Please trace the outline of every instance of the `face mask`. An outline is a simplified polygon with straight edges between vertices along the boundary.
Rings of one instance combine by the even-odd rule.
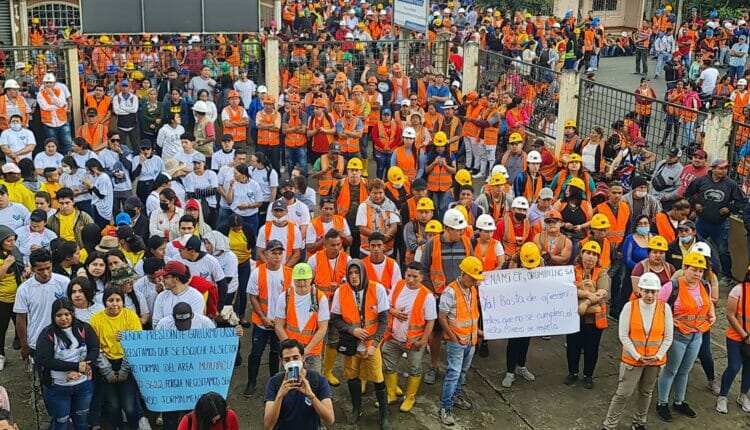
[[[160,209],[164,211],[167,211],[169,209],[169,205],[168,203],[160,202]]]
[[[280,217],[274,217],[274,221],[278,223],[283,223],[287,221],[287,217],[288,216],[284,215]]]
[[[520,213],[514,213],[514,218],[518,221],[522,221],[526,218],[526,214]]]
[[[640,234],[641,235],[647,235],[650,231],[650,227],[646,226],[639,226],[637,227],[636,228],[636,233]]]
[[[62,170],[64,174],[70,174],[71,172],[71,168],[69,167],[63,167]]]
[[[22,125],[21,124],[13,123],[14,124],[10,124],[10,128],[14,131],[18,132],[19,131],[22,129]]]
[[[282,193],[282,195],[285,199],[290,200],[293,198],[294,198],[294,192],[292,191],[286,191]]]
[[[641,199],[645,198],[647,192],[643,191],[635,191],[634,194],[636,198]]]
[[[396,184],[392,184],[394,188],[399,189],[403,188],[403,184],[398,185]]]
[[[679,239],[681,243],[686,244],[691,243],[693,239],[692,236],[687,236],[683,237],[680,237]]]
[[[132,209],[126,209],[125,212],[126,213],[132,218],[134,218],[136,215],[136,211]]]

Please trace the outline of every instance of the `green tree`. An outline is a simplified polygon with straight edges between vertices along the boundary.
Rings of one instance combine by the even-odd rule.
[[[533,15],[552,15],[554,2],[553,0],[480,0],[475,2],[476,5],[481,7],[483,10],[489,7],[494,9],[498,9],[505,14],[511,11],[511,13],[516,11],[527,12],[527,11]]]

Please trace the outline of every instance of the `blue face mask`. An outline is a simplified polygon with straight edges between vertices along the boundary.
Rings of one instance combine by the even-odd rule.
[[[650,229],[650,227],[644,226],[639,226],[637,227],[636,228],[636,233],[642,235],[646,235],[649,233]]]
[[[693,238],[690,236],[686,236],[684,237],[680,237],[679,239],[681,243],[686,244],[692,242]]]

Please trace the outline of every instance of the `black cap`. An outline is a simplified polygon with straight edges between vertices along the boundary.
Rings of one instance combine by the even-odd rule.
[[[233,141],[233,138],[231,134],[225,133],[222,137],[222,141]]]
[[[43,170],[43,174],[52,173],[58,170],[57,168],[53,167],[45,167]]]
[[[175,325],[178,330],[189,330],[191,327],[193,311],[189,303],[183,302],[179,302],[174,306],[172,315],[174,319]]]
[[[88,108],[86,111],[86,116],[89,117],[96,117],[97,115],[97,110],[94,108]]]
[[[130,196],[125,202],[125,209],[142,208],[140,209],[144,208],[143,202],[137,197],[133,196]]]
[[[295,186],[295,182],[290,178],[283,180],[280,185],[280,188],[287,186],[294,188]]]
[[[422,178],[416,178],[412,183],[411,189],[415,190],[425,190],[427,187],[427,182]]]
[[[140,145],[138,146],[142,149],[149,149],[153,148],[153,145],[151,141],[147,139],[142,139]]]
[[[631,183],[633,189],[638,187],[641,186],[648,185],[648,182],[646,178],[638,175],[633,177]]]
[[[152,257],[148,257],[143,260],[143,270],[145,274],[149,275],[153,275],[159,270],[163,268],[165,264],[163,260],[158,258]]]
[[[283,210],[288,211],[287,205],[280,199],[278,199],[273,202],[271,209],[272,211],[279,210]]]
[[[283,244],[281,241],[274,239],[267,241],[265,249],[266,251],[270,251],[279,249],[283,251],[285,249]]]
[[[201,242],[200,238],[196,236],[192,236],[187,242],[185,245],[185,249],[190,250],[196,251],[200,251],[201,249]]]
[[[116,232],[118,238],[121,239],[126,239],[134,235],[135,234],[132,228],[128,225],[121,225],[117,227]]]
[[[676,147],[673,147],[668,153],[669,156],[674,157],[679,157],[682,155],[682,151],[680,148]]]
[[[34,222],[38,222],[47,221],[47,213],[41,209],[37,209],[30,213],[30,221]]]
[[[2,184],[0,184],[0,194],[8,194],[8,191],[6,185]]]

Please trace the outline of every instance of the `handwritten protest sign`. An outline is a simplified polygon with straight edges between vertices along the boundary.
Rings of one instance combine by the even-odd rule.
[[[193,409],[200,396],[213,390],[226,397],[230,383],[239,341],[234,328],[214,328],[216,329],[171,330],[123,332],[122,343],[127,360],[131,364],[135,378],[149,410],[156,412],[167,412]]]
[[[484,272],[485,279],[480,286],[480,304],[482,308],[485,338],[489,340],[567,334],[579,331],[580,320],[577,311],[578,304],[573,266],[557,266],[555,267],[542,267],[531,270],[518,269]]]

